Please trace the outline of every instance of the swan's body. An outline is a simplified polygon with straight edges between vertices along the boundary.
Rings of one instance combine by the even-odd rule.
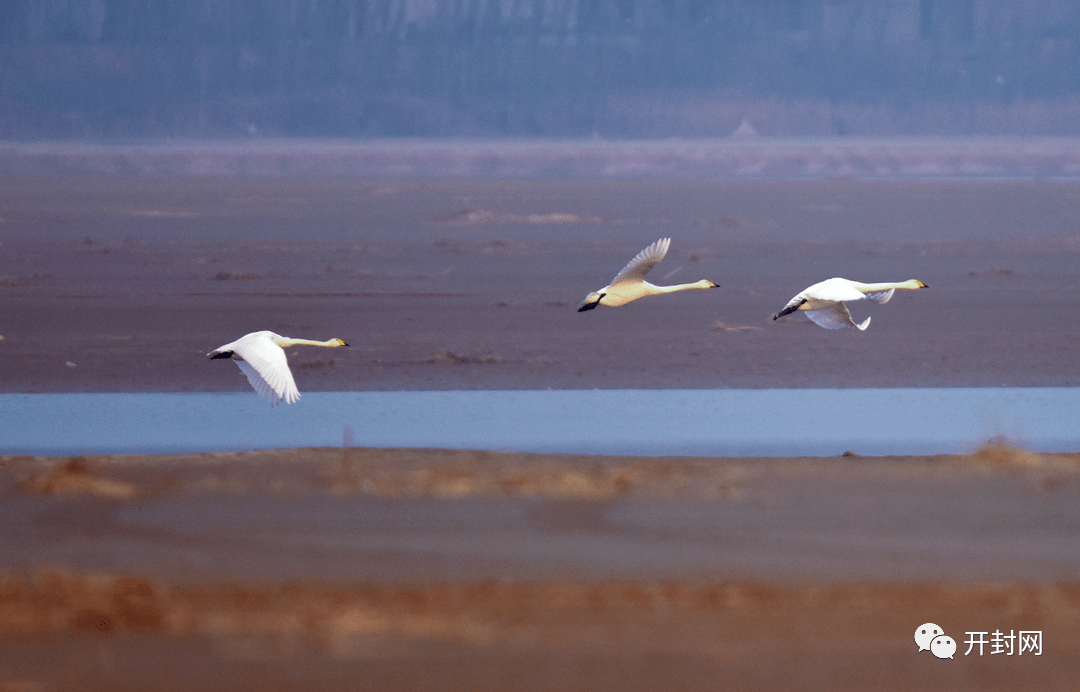
[[[343,340],[334,338],[326,341],[316,341],[283,337],[270,331],[260,331],[248,334],[233,342],[224,345],[207,354],[212,359],[231,358],[237,363],[256,392],[273,406],[283,400],[287,403],[294,403],[300,395],[288,365],[284,348],[296,345],[306,345],[328,347],[349,346]]]
[[[594,309],[597,305],[614,306],[621,306],[643,297],[692,289],[716,288],[717,284],[704,279],[693,283],[664,286],[658,286],[643,280],[649,271],[665,257],[670,244],[670,238],[661,238],[643,250],[628,263],[615,277],[610,284],[596,291],[590,292],[578,308],[579,312]]]
[[[781,311],[773,316],[773,320],[796,311],[805,311],[808,318],[820,326],[829,329],[856,328],[864,331],[870,323],[870,316],[860,323],[854,322],[844,302],[866,299],[882,304],[888,302],[896,289],[917,289],[927,287],[922,282],[914,279],[902,282],[888,283],[863,283],[840,278],[833,278],[812,285],[792,298]]]

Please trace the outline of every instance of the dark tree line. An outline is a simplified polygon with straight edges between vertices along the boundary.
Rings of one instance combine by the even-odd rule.
[[[1006,129],[1011,117],[1022,130],[1025,118],[1072,134],[1065,116],[1080,94],[1080,4],[1063,0],[483,0],[10,0],[0,6],[0,137],[71,136],[118,137],[176,135],[233,136],[252,133],[333,136],[480,134],[530,136],[601,134],[615,136],[713,135],[729,133],[742,112],[778,134],[873,133],[875,120],[896,131],[919,131],[949,112],[956,130]],[[799,117],[800,108],[818,115]]]

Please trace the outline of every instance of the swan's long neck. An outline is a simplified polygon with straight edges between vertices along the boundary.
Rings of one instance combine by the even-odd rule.
[[[695,289],[704,289],[717,287],[713,282],[704,279],[693,283],[680,284],[665,286],[658,286],[645,282],[650,288],[650,292],[657,294],[671,293],[684,290]]]
[[[864,293],[871,293],[895,289],[918,289],[926,286],[920,281],[913,279],[902,282],[869,283],[851,282],[858,290]]]
[[[296,345],[306,345],[332,348],[346,345],[339,339],[331,339],[324,341],[318,341],[303,339],[282,337],[274,339],[277,345],[284,348]]]

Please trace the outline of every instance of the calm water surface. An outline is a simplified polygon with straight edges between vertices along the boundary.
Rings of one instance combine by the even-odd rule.
[[[951,453],[966,452],[999,435],[1037,451],[1080,451],[1080,388],[915,388],[905,389],[626,390],[344,392],[307,392],[297,404],[272,408],[252,393],[0,394],[0,453],[59,455],[94,453],[164,453],[337,446],[464,448],[513,451],[647,455],[727,455],[752,456],[833,455],[849,450],[868,455]]]

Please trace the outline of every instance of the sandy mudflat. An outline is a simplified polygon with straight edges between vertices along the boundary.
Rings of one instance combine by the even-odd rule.
[[[657,690],[906,689],[963,685],[983,689],[1066,689],[1075,678],[1080,645],[1080,588],[1073,579],[1079,522],[1080,462],[1076,455],[1034,455],[1000,444],[967,456],[806,459],[628,458],[409,450],[321,449],[155,457],[0,458],[4,573],[0,578],[0,683],[3,689],[266,689]],[[963,656],[968,631],[1042,631],[1043,654]],[[952,661],[918,651],[913,631],[925,622],[937,623],[962,646]]]
[[[213,348],[259,328],[307,338],[344,337],[349,350],[297,349],[292,362],[301,391],[336,390],[722,387],[1075,386],[1080,378],[1073,352],[1080,330],[1068,307],[1080,292],[1080,182],[761,181],[222,178],[13,178],[4,180],[0,266],[0,386],[5,391],[243,391],[248,386],[237,368],[202,358]],[[922,279],[930,289],[899,294],[887,305],[853,305],[855,318],[873,317],[871,329],[857,334],[820,329],[801,315],[770,319],[796,292],[831,275],[866,281]],[[660,284],[713,279],[721,288],[644,300],[621,308],[574,311],[587,292],[602,286],[638,251],[660,236],[673,236],[672,250],[649,278]]]
[[[1076,455],[1041,456],[1000,445],[969,456],[914,458],[656,459],[357,449],[305,450],[170,457],[0,458],[0,691],[88,689],[658,690],[917,689],[1068,689],[1080,675],[1080,506]],[[204,359],[208,350],[258,328],[308,338],[343,337],[351,349],[289,352],[300,390],[766,387],[1076,386],[1079,322],[1070,315],[1080,291],[1080,182],[1000,181],[601,179],[590,166],[565,172],[576,179],[472,177],[483,153],[461,177],[326,177],[327,171],[211,169],[205,178],[134,165],[131,152],[82,151],[96,163],[63,167],[70,177],[7,177],[0,184],[0,391],[244,391],[249,388],[236,366]],[[769,317],[799,289],[833,275],[868,281],[920,278],[932,288],[852,310],[874,323],[863,333],[825,331],[799,315],[774,322]],[[710,278],[722,286],[578,314],[576,304],[661,235],[673,237],[672,251],[650,278],[660,284]],[[1044,655],[964,655],[966,631],[1042,630]],[[961,647],[951,662],[916,650],[914,630],[926,621],[938,623]],[[920,148],[915,167],[944,162],[961,172],[971,152]],[[846,151],[865,165],[909,165],[894,150]],[[159,177],[84,177],[105,161]],[[263,167],[305,159],[291,149],[247,164]],[[10,164],[24,149],[0,152],[10,174],[55,170]],[[629,150],[626,172],[646,160]]]

